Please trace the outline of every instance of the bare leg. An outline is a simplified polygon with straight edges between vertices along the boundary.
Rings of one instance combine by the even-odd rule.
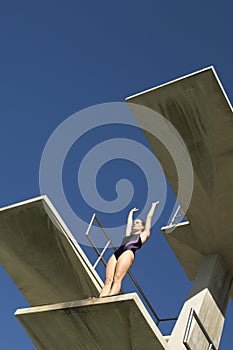
[[[100,297],[108,296],[110,292],[111,287],[113,280],[114,275],[117,262],[115,255],[113,254],[108,261],[106,268],[106,276],[105,283],[102,290],[100,294]]]
[[[134,255],[132,251],[131,250],[127,250],[119,257],[116,265],[115,276],[114,274],[113,284],[109,295],[113,295],[118,294],[121,288],[121,283],[127,272],[131,266],[134,260]]]

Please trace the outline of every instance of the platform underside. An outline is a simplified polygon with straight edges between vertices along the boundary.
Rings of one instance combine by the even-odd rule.
[[[57,304],[18,310],[15,315],[21,323],[34,343],[38,350],[42,350],[46,349],[53,350],[114,350],[160,350],[167,349],[167,344],[165,340],[138,297],[136,293],[124,295],[104,298],[95,298],[69,303]]]
[[[4,208],[0,209],[0,262],[28,301],[32,305],[39,305],[83,299],[92,296],[98,296],[101,289],[102,284],[101,280],[84,253],[69,231],[51,203],[46,196],[43,196]]]

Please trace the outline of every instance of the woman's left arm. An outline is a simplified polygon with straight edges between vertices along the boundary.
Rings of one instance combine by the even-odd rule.
[[[154,213],[156,207],[159,203],[159,201],[155,202],[153,202],[150,211],[148,213],[146,220],[145,227],[144,231],[140,234],[141,240],[143,245],[146,242],[150,235],[151,224]]]

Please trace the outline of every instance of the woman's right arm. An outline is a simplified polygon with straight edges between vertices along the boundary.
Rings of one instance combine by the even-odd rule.
[[[128,236],[130,235],[132,231],[133,217],[133,213],[139,210],[135,207],[136,208],[131,209],[128,216],[126,228],[126,232],[125,235]]]

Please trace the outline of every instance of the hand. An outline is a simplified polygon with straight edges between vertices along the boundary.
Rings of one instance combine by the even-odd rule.
[[[138,208],[135,207],[129,211],[132,213],[133,213],[139,210],[138,209]]]
[[[159,203],[159,201],[154,202],[152,204],[153,206],[157,206]]]

